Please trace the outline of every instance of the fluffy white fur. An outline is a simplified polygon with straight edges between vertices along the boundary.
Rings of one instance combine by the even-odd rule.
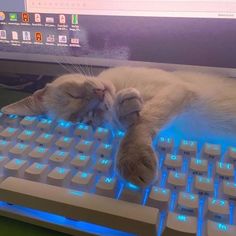
[[[78,74],[71,74],[60,77],[40,91],[25,99],[16,103],[3,108],[2,111],[8,114],[31,115],[45,113],[49,113],[61,118],[73,120],[85,120],[97,127],[104,119],[111,118],[128,129],[127,134],[122,143],[117,158],[117,168],[119,172],[123,177],[137,185],[144,186],[148,184],[156,177],[158,168],[158,158],[154,152],[151,145],[153,137],[164,125],[174,117],[188,110],[192,110],[196,111],[211,122],[212,127],[217,127],[234,132],[236,131],[236,81],[229,78],[223,78],[213,75],[180,71],[171,72],[155,69],[123,67],[108,69],[95,78]]]

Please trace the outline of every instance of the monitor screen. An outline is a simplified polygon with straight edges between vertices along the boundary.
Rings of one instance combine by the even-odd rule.
[[[236,67],[236,50],[234,46],[236,33],[236,0],[216,0],[110,0],[0,0],[0,57],[21,60],[29,60],[75,64],[80,61],[89,64],[96,63],[100,64],[107,63],[112,65],[115,61],[125,64],[129,61],[154,62],[226,67]]]

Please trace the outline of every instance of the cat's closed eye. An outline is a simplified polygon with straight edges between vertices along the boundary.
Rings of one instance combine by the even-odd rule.
[[[84,98],[80,95],[74,95],[68,92],[66,94],[70,97],[74,99],[81,99]]]

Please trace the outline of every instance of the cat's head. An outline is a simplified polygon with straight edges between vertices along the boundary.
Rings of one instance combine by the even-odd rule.
[[[2,112],[6,114],[15,114],[23,116],[30,115],[35,115],[46,114],[67,120],[80,120],[84,116],[95,109],[100,109],[109,110],[113,103],[115,91],[114,87],[112,84],[100,81],[96,78],[92,77],[88,77],[77,74],[72,75],[67,75],[60,77],[51,83],[46,85],[45,88],[41,89],[37,91],[32,95],[26,98],[15,103],[2,108]]]

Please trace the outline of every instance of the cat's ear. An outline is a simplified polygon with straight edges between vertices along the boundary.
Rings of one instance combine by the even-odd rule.
[[[45,88],[38,90],[32,94],[32,95],[21,100],[17,102],[6,106],[1,109],[1,111],[5,114],[14,114],[22,116],[30,115],[28,116],[35,115],[39,115],[45,113],[46,113],[46,111],[43,105],[43,98],[49,86],[47,85]]]

